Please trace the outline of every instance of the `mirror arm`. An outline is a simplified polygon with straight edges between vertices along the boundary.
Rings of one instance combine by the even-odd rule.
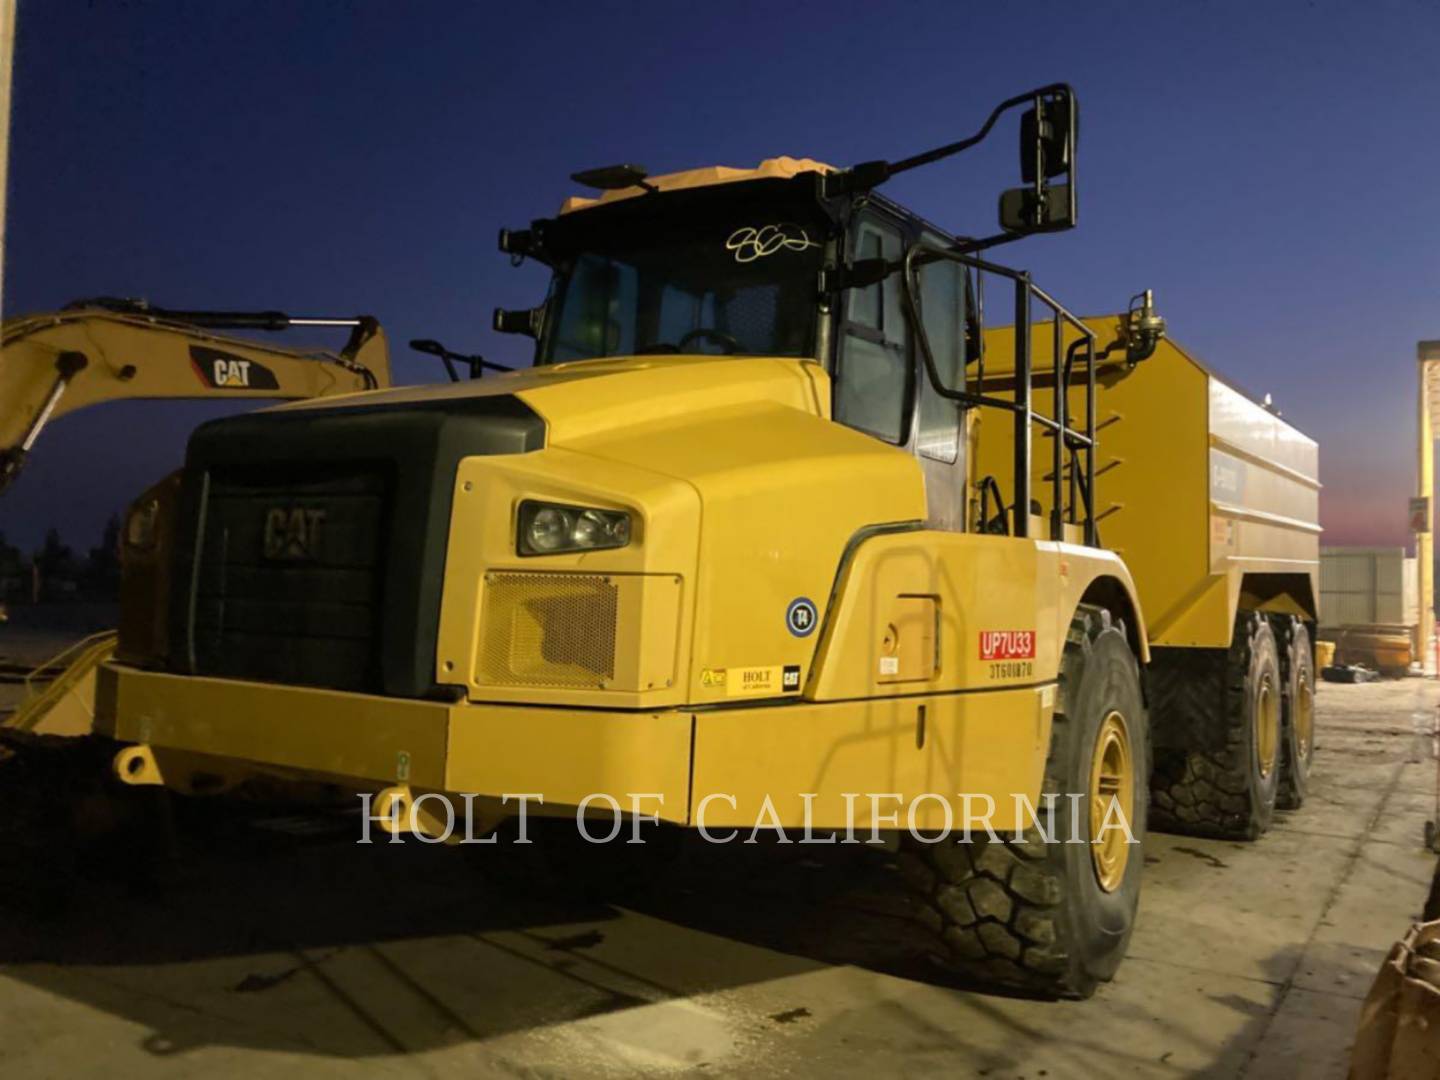
[[[471,379],[479,378],[483,370],[491,370],[501,372],[511,372],[516,370],[513,366],[501,364],[484,359],[480,354],[459,357],[467,362],[471,369]]]
[[[1034,102],[1048,95],[1064,93],[1073,97],[1073,92],[1067,83],[1054,83],[1009,98],[995,107],[979,130],[973,136],[894,162],[878,161],[866,162],[843,171],[825,176],[824,193],[828,198],[872,189],[897,174],[950,157],[974,146],[987,137],[1003,113],[1020,105]]]
[[[471,380],[481,377],[484,370],[513,371],[513,367],[485,360],[480,354],[467,355],[453,352],[437,341],[429,339],[415,339],[410,341],[410,347],[416,351],[435,356],[441,360],[451,381],[459,383],[461,379],[454,362],[459,361],[468,365]]]
[[[824,178],[822,192],[824,197],[833,198],[871,190],[883,183],[893,174],[893,166],[882,160],[862,163],[841,171],[827,174]]]
[[[1005,232],[979,239],[970,239],[959,242],[955,247],[956,252],[963,254],[969,254],[991,248],[1023,238],[1027,234],[1019,233]]]

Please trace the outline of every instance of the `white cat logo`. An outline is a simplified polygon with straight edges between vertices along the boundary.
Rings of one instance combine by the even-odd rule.
[[[250,361],[239,359],[228,359],[218,358],[213,361],[213,383],[218,387],[246,388],[250,386],[249,375]]]
[[[275,373],[263,363],[208,346],[192,345],[189,350],[193,370],[203,385],[214,389],[240,391],[256,391],[279,390],[279,385]]]

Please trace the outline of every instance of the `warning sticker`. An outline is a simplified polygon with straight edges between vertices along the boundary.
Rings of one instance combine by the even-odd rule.
[[[1211,518],[1211,542],[1214,547],[1221,548],[1228,548],[1232,544],[1234,537],[1234,522],[1226,518],[1216,516]]]

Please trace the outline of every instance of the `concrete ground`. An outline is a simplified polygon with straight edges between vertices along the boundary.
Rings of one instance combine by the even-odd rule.
[[[1045,1003],[966,992],[937,982],[907,957],[897,919],[859,883],[882,871],[839,854],[816,859],[778,849],[709,848],[625,906],[536,906],[502,899],[468,852],[417,845],[357,847],[350,824],[285,817],[252,823],[203,821],[185,833],[189,856],[165,885],[97,874],[57,893],[22,880],[4,883],[21,897],[0,918],[0,1075],[9,1076],[502,1075],[532,1077],[628,1076],[935,1075],[1042,1078],[1110,1076],[1343,1077],[1361,1001],[1388,947],[1419,914],[1436,861],[1420,840],[1434,804],[1436,767],[1432,746],[1440,686],[1410,681],[1321,688],[1315,784],[1308,803],[1254,845],[1151,835],[1139,925],[1119,977],[1086,1003]]]

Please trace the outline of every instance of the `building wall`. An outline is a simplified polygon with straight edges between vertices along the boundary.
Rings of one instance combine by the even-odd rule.
[[[1327,547],[1320,551],[1320,624],[1330,627],[1384,625],[1413,627],[1418,621],[1416,576],[1417,566],[1414,557],[1407,557],[1403,548]]]

